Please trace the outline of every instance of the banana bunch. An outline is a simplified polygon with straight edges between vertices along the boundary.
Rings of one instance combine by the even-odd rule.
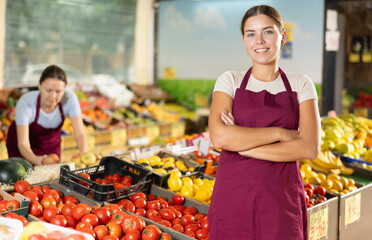
[[[339,156],[335,156],[330,150],[321,150],[317,158],[313,160],[307,159],[301,161],[304,163],[306,163],[310,165],[314,170],[326,173],[330,173],[347,175],[351,175],[354,171],[353,169],[345,167],[342,162]]]

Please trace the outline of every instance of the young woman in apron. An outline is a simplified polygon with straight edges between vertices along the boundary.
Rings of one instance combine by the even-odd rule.
[[[215,86],[209,121],[210,134],[214,147],[224,149],[221,153],[208,217],[211,240],[241,239],[264,240],[307,240],[307,212],[303,187],[297,160],[307,158],[316,159],[320,146],[320,125],[315,86],[305,75],[293,74],[285,74],[278,66],[280,46],[284,44],[286,34],[283,28],[281,17],[276,10],[269,6],[261,5],[248,10],[242,20],[241,30],[245,47],[254,64],[246,73],[228,72],[220,76]]]
[[[35,165],[39,165],[48,164],[48,162],[44,162],[45,156],[55,153],[60,157],[61,151],[60,147],[61,143],[61,129],[66,116],[70,116],[76,142],[81,153],[88,152],[87,138],[84,130],[79,103],[75,94],[69,91],[65,91],[67,81],[65,73],[62,69],[55,65],[51,65],[44,70],[41,76],[38,87],[40,91],[34,91],[24,94],[18,102],[16,108],[16,116],[9,129],[6,143],[9,157],[23,157]]]

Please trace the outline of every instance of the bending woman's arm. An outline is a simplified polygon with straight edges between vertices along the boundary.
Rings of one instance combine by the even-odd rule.
[[[84,153],[89,151],[88,146],[88,142],[86,134],[84,130],[83,122],[81,114],[71,118],[71,122],[73,129],[73,134],[78,148],[81,153]]]
[[[308,100],[300,103],[300,117],[299,124],[300,134],[299,138],[292,141],[278,143],[262,146],[246,151],[240,152],[241,155],[266,160],[278,162],[288,162],[303,159],[315,159],[318,155],[320,148],[320,121],[317,100]]]
[[[37,156],[32,151],[29,139],[29,126],[27,125],[17,125],[16,127],[18,144],[18,148],[22,156],[33,164],[36,165],[42,165],[42,161],[45,156],[47,155]]]
[[[276,127],[258,128],[241,127],[236,125],[232,126],[228,126],[221,120],[222,113],[232,112],[233,100],[229,95],[223,92],[217,91],[213,93],[213,100],[211,106],[209,118],[209,130],[211,139],[214,147],[232,151],[243,151],[272,143],[278,141],[289,141],[298,138],[298,131]]]

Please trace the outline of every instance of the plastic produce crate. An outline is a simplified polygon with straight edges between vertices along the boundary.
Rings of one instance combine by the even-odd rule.
[[[136,192],[145,191],[150,188],[151,184],[152,175],[151,171],[140,166],[119,159],[115,157],[110,156],[102,158],[99,165],[71,171],[68,166],[61,166],[59,183],[62,185],[79,193],[89,197],[101,203],[106,202],[115,202],[123,198]],[[131,186],[121,189],[115,190],[113,185],[109,184],[99,184],[93,181],[97,178],[104,178],[109,175],[115,174],[116,172],[122,176],[128,175],[131,176],[133,181]],[[85,173],[89,175],[92,180],[87,179],[79,175],[79,173]],[[88,186],[81,185],[78,181],[84,182],[83,183]]]
[[[5,215],[6,213],[13,212],[19,215],[23,216],[27,218],[28,216],[28,211],[30,200],[22,195],[18,193],[14,193],[16,194],[13,196],[7,192],[1,189],[0,190],[0,196],[2,196],[4,200],[8,200],[6,201],[13,200],[17,200],[20,204],[20,208],[15,210],[3,212],[2,215]]]

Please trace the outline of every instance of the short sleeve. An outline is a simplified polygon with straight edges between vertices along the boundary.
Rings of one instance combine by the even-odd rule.
[[[234,78],[231,72],[226,72],[221,75],[220,75],[216,81],[213,92],[220,91],[226,93],[232,97],[233,98],[234,98],[235,88],[233,82],[234,82]]]
[[[63,107],[64,113],[68,116],[72,118],[81,114],[81,110],[79,102],[77,96],[74,92],[66,90],[64,98],[62,101],[63,103]]]
[[[17,103],[15,111],[15,121],[17,125],[30,125],[33,121],[33,114],[32,109],[37,106],[31,107],[30,95],[23,95],[25,96],[21,97]]]
[[[301,103],[307,100],[313,99],[317,100],[318,98],[315,86],[313,82],[308,76],[304,75],[302,81],[303,79],[302,85],[299,90],[299,103]]]

